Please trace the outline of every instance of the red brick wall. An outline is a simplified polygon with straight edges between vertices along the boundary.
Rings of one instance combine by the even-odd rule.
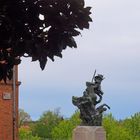
[[[0,140],[18,140],[18,85],[19,85],[17,81],[16,83],[16,113],[15,117],[16,115],[15,128],[13,124],[14,123],[13,118],[13,90],[12,81],[8,81],[8,83],[6,84],[2,82],[0,82]],[[8,99],[4,99],[4,93],[8,93],[8,95],[10,94],[11,96],[11,100],[10,98]]]

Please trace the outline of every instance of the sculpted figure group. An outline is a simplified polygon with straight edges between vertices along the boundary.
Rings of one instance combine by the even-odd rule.
[[[77,97],[73,96],[72,99],[73,104],[79,108],[80,112],[80,117],[82,121],[82,124],[80,125],[89,126],[101,126],[102,124],[102,118],[103,112],[107,110],[107,108],[110,109],[110,108],[107,104],[103,104],[97,107],[97,103],[98,105],[102,100],[103,93],[101,89],[101,83],[104,78],[103,75],[99,74],[95,76],[95,72],[93,78],[91,82],[86,82],[86,85],[87,87],[83,93],[83,96],[81,97]]]

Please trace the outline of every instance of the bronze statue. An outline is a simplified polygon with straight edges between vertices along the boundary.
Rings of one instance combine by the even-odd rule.
[[[86,82],[86,86],[87,86],[86,90],[83,92],[83,96],[81,97],[77,97],[73,96],[72,99],[73,104],[79,108],[80,112],[80,117],[82,121],[82,124],[80,125],[93,126],[101,126],[102,124],[102,116],[103,112],[107,110],[107,108],[110,109],[110,108],[107,104],[103,104],[97,107],[95,106],[98,104],[102,101],[102,97],[103,93],[101,89],[101,83],[104,78],[103,75],[99,74],[95,76],[96,72],[95,70],[95,72],[91,82]],[[93,81],[94,79],[94,83]]]

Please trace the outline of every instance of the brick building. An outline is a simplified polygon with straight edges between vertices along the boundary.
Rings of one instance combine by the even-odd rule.
[[[13,73],[14,78],[10,81],[9,82],[8,80],[6,85],[2,80],[0,83],[0,140],[18,140],[18,93],[20,82],[18,82],[18,72],[17,68],[18,67],[14,68],[14,75]]]

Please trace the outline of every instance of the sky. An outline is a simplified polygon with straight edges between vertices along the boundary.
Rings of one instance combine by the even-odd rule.
[[[102,89],[104,93],[102,102],[107,104],[112,108],[106,113],[112,113],[115,118],[119,119],[123,119],[132,115],[137,112],[140,112],[140,73],[139,75],[140,69],[140,25],[140,0],[85,0],[87,6],[92,6],[92,16],[93,21],[90,25],[90,29],[82,31],[82,36],[77,37],[76,40],[78,47],[77,49],[73,49],[69,48],[63,51],[63,58],[61,59],[55,56],[55,63],[49,60],[47,65],[44,71],[41,70],[38,62],[31,62],[31,59],[24,58],[19,66],[19,81],[21,81],[19,96],[19,107],[23,109],[28,112],[33,120],[37,120],[41,116],[43,112],[49,110],[53,110],[59,107],[61,113],[65,118],[69,118],[73,114],[77,108],[72,104],[72,96],[82,96],[84,91],[86,87],[86,81],[91,81],[95,68],[98,74],[103,74],[105,78],[102,83]]]

